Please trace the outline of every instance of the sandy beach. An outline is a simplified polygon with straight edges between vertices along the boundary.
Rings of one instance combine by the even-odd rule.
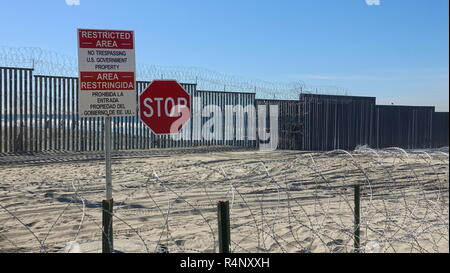
[[[115,249],[124,252],[156,252],[159,245],[165,245],[172,252],[217,252],[217,200],[229,200],[231,211],[231,251],[236,252],[353,252],[353,192],[355,183],[361,185],[361,252],[449,252],[449,213],[448,149],[428,151],[407,151],[392,149],[378,151],[362,149],[353,152],[335,151],[326,153],[291,151],[262,152],[254,150],[202,149],[191,149],[114,152],[113,157],[114,238]],[[67,153],[15,155],[9,154],[0,156],[0,252],[61,252],[68,242],[75,241],[80,244],[82,252],[101,252],[101,202],[105,197],[104,161],[101,153]]]

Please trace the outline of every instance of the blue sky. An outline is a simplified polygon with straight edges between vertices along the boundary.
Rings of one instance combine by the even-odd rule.
[[[76,28],[95,28],[135,30],[137,62],[149,64],[202,67],[229,74],[274,81],[290,82],[300,80],[309,85],[333,85],[347,88],[352,95],[376,96],[379,104],[435,105],[440,111],[448,111],[449,89],[449,0],[380,0],[381,6],[368,6],[364,0],[228,0],[224,1],[204,0],[80,0],[80,6],[68,6],[65,0],[20,0],[10,1],[2,0],[0,22],[0,45],[17,47],[24,46],[39,47],[76,57]]]

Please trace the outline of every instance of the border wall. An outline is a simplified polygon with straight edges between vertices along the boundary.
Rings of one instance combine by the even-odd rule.
[[[198,90],[196,84],[183,83],[182,85],[193,98],[191,108],[193,112],[191,120],[183,127],[181,137],[176,140],[169,136],[158,136],[140,122],[138,117],[113,117],[113,150],[121,150],[225,145],[258,149],[258,128],[250,126],[249,121],[255,115],[260,119],[248,106],[265,108],[267,113],[265,121],[269,130],[276,129],[279,137],[276,148],[315,151],[325,151],[337,149],[352,150],[359,145],[367,145],[373,148],[398,147],[410,149],[425,148],[439,148],[448,145],[449,132],[448,128],[449,112],[435,112],[434,107],[410,106],[376,105],[376,97],[341,96],[309,94],[301,93],[298,100],[256,99],[256,93],[212,91]],[[10,67],[0,67],[0,153],[55,151],[99,151],[103,149],[103,118],[80,118],[77,113],[78,106],[77,102],[78,78],[72,77],[33,75],[33,69]],[[276,105],[278,109],[278,125],[270,124],[270,105]],[[211,132],[199,131],[206,123],[210,123],[212,119],[222,126],[210,126]],[[138,94],[144,90],[151,81],[137,81]],[[207,105],[215,105],[215,107],[202,107]],[[236,119],[239,115],[245,119]]]
[[[337,149],[352,150],[359,145],[371,145],[376,134],[374,131],[374,123],[375,107],[376,97],[370,97],[342,96],[326,95],[300,94],[300,100],[303,106],[303,110],[302,115],[304,120],[303,135],[303,150],[327,151]]]

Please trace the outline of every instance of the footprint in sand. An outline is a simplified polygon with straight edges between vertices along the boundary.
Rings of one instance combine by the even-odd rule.
[[[332,246],[334,245],[339,246],[344,245],[344,241],[341,239],[336,239],[332,241],[331,241],[326,244],[328,246]]]
[[[149,217],[141,217],[137,219],[141,222],[145,222],[149,220],[151,218]]]
[[[175,244],[178,246],[184,246],[185,242],[185,240],[175,240]]]
[[[28,227],[32,227],[38,223],[38,221],[36,221],[26,224],[24,224]]]
[[[311,253],[311,249],[309,248],[305,248],[295,251],[295,253]]]

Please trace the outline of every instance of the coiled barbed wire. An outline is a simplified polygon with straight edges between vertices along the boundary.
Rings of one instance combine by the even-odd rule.
[[[255,79],[247,77],[227,74],[203,68],[195,67],[167,66],[138,63],[137,68],[136,79],[143,81],[150,81],[154,79],[175,79],[180,82],[187,83],[196,83],[198,90],[238,92],[243,92],[256,93],[256,98],[273,99],[298,99],[300,93],[315,93],[335,95],[350,95],[349,89],[343,87],[328,85],[308,85],[302,80],[287,82]],[[76,57],[62,54],[36,47],[14,47],[0,46],[0,66],[9,67],[14,67],[33,68],[35,75],[78,77],[78,70]]]
[[[172,252],[217,252],[216,201],[230,199],[232,252],[353,252],[353,185],[361,185],[361,252],[448,252],[449,238],[449,189],[448,148],[424,150],[406,150],[394,147],[378,150],[360,146],[353,152],[338,150],[323,153],[290,151],[262,152],[255,151],[219,153],[206,149],[212,157],[186,151],[177,155],[177,161],[165,156],[162,150],[158,157],[138,156],[118,158],[114,164],[114,193],[116,202],[114,212],[114,238],[120,242],[114,246],[136,252],[158,251],[158,246],[164,245]],[[41,251],[49,252],[58,251],[69,241],[76,241],[83,245],[101,241],[101,201],[104,191],[104,177],[97,161],[61,161],[62,163],[35,160],[32,164],[20,161],[14,156],[14,164],[0,166],[0,173],[4,179],[0,189],[0,252]],[[59,164],[60,172],[53,172],[52,164]],[[126,249],[131,242],[135,248]]]

